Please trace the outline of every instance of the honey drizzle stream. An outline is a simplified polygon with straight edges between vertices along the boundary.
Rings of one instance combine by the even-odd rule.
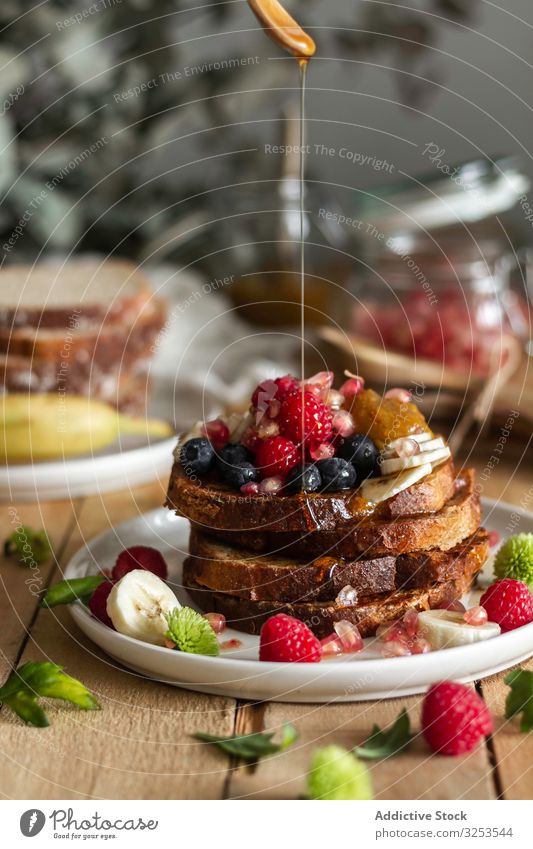
[[[306,73],[308,60],[300,59],[298,63],[300,76],[300,105],[299,126],[300,130],[299,175],[300,253],[300,366],[302,385],[302,413],[301,426],[302,464],[305,459],[305,410],[304,406],[305,382],[305,245],[304,241],[305,235],[304,203],[305,159],[304,149],[305,137],[305,93]]]

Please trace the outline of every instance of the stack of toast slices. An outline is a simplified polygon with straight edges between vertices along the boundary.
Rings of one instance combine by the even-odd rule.
[[[14,265],[0,271],[0,392],[61,392],[98,398],[129,412],[140,412],[145,408],[147,387],[147,368],[156,338],[164,323],[166,310],[163,302],[155,297],[145,276],[132,263],[116,260],[101,262],[80,260],[59,265],[45,264],[31,267]]]
[[[191,523],[189,555],[184,563],[183,584],[202,610],[222,613],[233,628],[256,635],[269,617],[283,611],[305,622],[320,639],[328,636],[342,619],[356,625],[363,637],[373,635],[379,625],[398,619],[409,609],[423,610],[446,607],[469,590],[488,555],[488,534],[480,525],[480,501],[472,469],[456,474],[451,456],[417,482],[378,504],[363,500],[360,489],[346,491],[247,496],[234,491],[216,479],[192,480],[178,461],[172,466],[166,505]]]

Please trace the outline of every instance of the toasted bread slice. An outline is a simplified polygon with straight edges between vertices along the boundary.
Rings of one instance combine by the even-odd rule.
[[[123,260],[94,261],[81,259],[60,264],[46,263],[35,265],[14,265],[3,268],[0,272],[0,327],[10,332],[16,328],[59,328],[64,334],[74,316],[81,326],[87,329],[117,323],[124,327],[134,323],[138,314],[153,296],[147,278],[134,264]]]
[[[448,550],[476,532],[480,523],[480,503],[473,470],[467,470],[456,481],[456,490],[454,495],[440,511],[423,515],[395,517],[391,519],[370,516],[335,530],[321,530],[305,533],[288,532],[274,533],[262,531],[234,531],[211,528],[209,534],[232,546],[263,553],[277,554],[284,557],[306,558],[332,556],[354,559],[362,556],[371,557],[437,549]],[[199,530],[207,530],[202,525]]]
[[[482,566],[475,560],[459,577],[431,585],[423,589],[403,590],[360,598],[355,605],[343,606],[330,602],[298,603],[287,603],[279,601],[254,601],[223,593],[217,593],[202,588],[192,580],[186,584],[188,591],[195,602],[202,610],[223,613],[230,626],[248,633],[257,634],[266,620],[271,616],[281,612],[291,615],[305,622],[319,638],[324,638],[333,632],[335,623],[344,620],[356,624],[363,636],[372,636],[379,625],[399,618],[409,609],[413,608],[419,611],[440,607],[460,597],[471,588],[474,577]]]
[[[191,532],[189,548],[190,555],[184,568],[184,581],[217,592],[224,592],[254,601],[269,601],[302,602],[335,600],[340,591],[349,584],[360,595],[378,594],[400,589],[413,589],[458,578],[465,572],[484,563],[488,555],[488,533],[481,529],[448,551],[421,551],[403,555],[351,560],[328,556],[307,561],[257,554],[225,545],[195,530]]]
[[[364,520],[430,513],[440,510],[454,493],[455,479],[452,460],[439,465],[424,479],[390,499],[373,507],[361,497],[358,490],[335,493],[317,493],[286,495],[245,496],[216,481],[191,480],[178,462],[174,464],[170,477],[166,506],[207,530],[250,531],[265,533],[324,531],[343,531]]]

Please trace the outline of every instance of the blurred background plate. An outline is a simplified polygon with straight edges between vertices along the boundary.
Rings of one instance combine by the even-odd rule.
[[[128,489],[159,478],[164,479],[170,472],[173,448],[177,439],[174,437],[140,446],[131,439],[129,447],[127,438],[109,447],[105,453],[83,457],[32,464],[0,466],[0,501],[31,501],[63,499],[122,489]]]

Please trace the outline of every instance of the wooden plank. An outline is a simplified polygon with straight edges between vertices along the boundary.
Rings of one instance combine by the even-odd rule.
[[[0,733],[4,764],[0,781],[0,792],[11,798],[219,798],[223,795],[228,769],[227,761],[221,761],[216,751],[191,738],[193,731],[202,730],[212,733],[231,734],[234,728],[235,700],[227,698],[211,697],[148,681],[124,669],[102,653],[75,627],[67,609],[58,608],[52,611],[40,610],[22,660],[50,658],[64,665],[69,673],[79,678],[96,694],[102,705],[102,711],[89,713],[51,703],[48,711],[52,724],[48,729],[30,729],[5,710],[1,718]],[[88,537],[135,514],[157,505],[160,492],[152,486],[136,491],[134,500],[127,492],[85,500],[59,570],[63,569],[67,559]]]
[[[481,690],[494,718],[495,730],[492,740],[495,764],[502,794],[505,799],[531,800],[533,791],[533,735],[521,733],[519,729],[519,719],[515,717],[509,720],[505,720],[505,701],[510,688],[503,681],[509,670],[481,681]],[[533,671],[533,658],[520,666]]]
[[[47,584],[64,547],[74,521],[75,504],[68,501],[40,504],[2,505],[0,509],[0,620],[2,624],[2,650],[0,656],[0,679],[4,680],[17,656],[37,607],[38,602],[37,595]],[[16,561],[16,557],[4,558],[3,553],[3,542],[20,524],[36,529],[46,528],[53,550],[53,555],[48,562],[34,566],[29,564],[25,566]]]
[[[390,725],[404,706],[409,710],[413,730],[418,731],[421,696],[412,698],[324,706],[268,703],[264,711],[263,726],[269,730],[279,729],[283,722],[290,721],[297,727],[300,737],[296,744],[284,752],[263,761],[253,770],[243,767],[233,773],[229,785],[230,798],[277,799],[296,799],[306,794],[305,778],[312,750],[333,743],[350,748],[362,743],[368,736],[374,723],[384,727]],[[450,758],[432,754],[419,733],[409,750],[399,757],[367,763],[374,787],[375,799],[494,799],[495,794],[487,749],[483,745],[466,757]]]

